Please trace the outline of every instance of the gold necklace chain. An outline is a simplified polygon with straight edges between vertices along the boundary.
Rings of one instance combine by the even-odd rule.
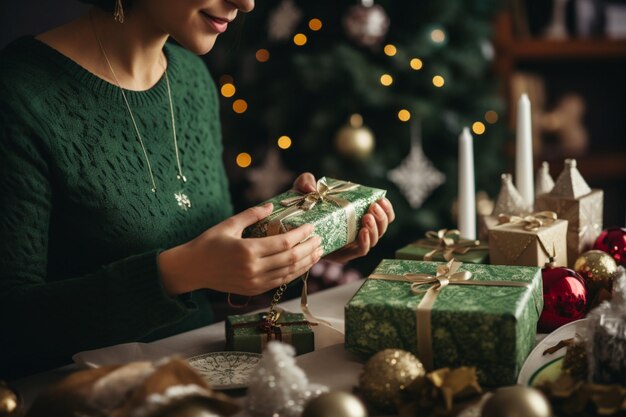
[[[151,165],[144,142],[139,130],[133,113],[126,95],[118,79],[110,61],[106,53],[100,38],[97,33],[91,12],[90,17],[95,36],[101,51],[104,57],[116,83],[120,91],[129,114],[137,137],[143,152],[147,165],[148,172],[152,186],[151,191],[156,194],[157,188]],[[163,63],[170,112],[172,131],[175,154],[178,172],[176,178],[186,184],[187,179],[182,171],[178,147],[174,112],[173,107],[173,101],[171,95],[171,89],[167,69]],[[179,206],[185,210],[191,207],[191,202],[188,196],[181,191],[174,194]]]

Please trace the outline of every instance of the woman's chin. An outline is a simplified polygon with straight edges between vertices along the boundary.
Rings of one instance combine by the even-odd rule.
[[[204,55],[211,51],[213,48],[217,39],[217,35],[205,36],[199,37],[195,39],[184,40],[175,39],[184,47],[195,54],[200,55]]]

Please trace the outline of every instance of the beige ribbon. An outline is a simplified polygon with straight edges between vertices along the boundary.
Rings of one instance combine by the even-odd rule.
[[[353,190],[359,187],[358,184],[342,181],[338,181],[330,187],[327,183],[325,178],[321,178],[316,185],[316,191],[298,196],[285,199],[280,202],[284,209],[278,210],[271,215],[267,230],[267,235],[275,235],[285,231],[283,225],[283,221],[291,217],[299,215],[314,208],[317,204],[329,201],[337,205],[345,210],[348,219],[347,226],[347,244],[356,239],[358,226],[357,222],[356,213],[353,206],[347,200],[339,198],[338,195],[344,192]]]
[[[411,244],[413,246],[423,247],[431,250],[423,256],[423,261],[432,261],[434,256],[441,251],[443,257],[447,262],[454,258],[454,254],[465,254],[470,251],[475,250],[485,250],[489,247],[480,244],[479,240],[466,240],[460,238],[460,231],[456,229],[449,230],[447,229],[441,229],[437,231],[426,231],[426,238],[417,241]]]
[[[536,231],[540,228],[551,224],[558,219],[557,213],[550,211],[542,211],[540,212],[536,212],[523,217],[514,215],[500,214],[498,218],[499,224],[506,224],[510,223],[521,226],[528,231]]]
[[[522,287],[528,287],[530,283],[513,281],[472,281],[472,273],[468,271],[457,271],[463,263],[452,259],[448,263],[439,265],[435,276],[427,274],[406,273],[401,275],[393,274],[372,274],[368,278],[394,281],[409,282],[412,295],[424,295],[416,310],[417,341],[418,355],[427,370],[432,370],[434,361],[432,347],[431,311],[440,291],[449,285],[468,285],[491,286]]]

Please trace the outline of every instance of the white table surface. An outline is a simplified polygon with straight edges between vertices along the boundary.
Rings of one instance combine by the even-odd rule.
[[[297,362],[307,375],[311,382],[327,385],[331,390],[350,390],[357,385],[358,376],[363,365],[344,350],[343,343],[338,343],[298,357]],[[177,354],[184,357],[189,357],[209,352],[224,351],[225,339],[224,322],[219,322],[214,324],[153,342],[149,344],[153,349]],[[344,313],[344,306],[361,285],[363,281],[358,281],[346,285],[318,292],[309,297],[309,306],[315,316],[331,319],[338,329],[343,333]],[[18,380],[12,381],[12,385],[20,392],[26,405],[30,405],[36,397],[43,389],[67,375],[80,369],[76,364],[66,366]],[[300,311],[299,298],[279,304],[282,308],[294,312]],[[115,350],[114,345],[106,350]]]

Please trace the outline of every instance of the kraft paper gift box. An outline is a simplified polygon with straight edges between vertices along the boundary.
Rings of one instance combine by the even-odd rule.
[[[447,263],[404,260],[383,260],[345,307],[346,349],[364,360],[385,348],[399,348],[415,353],[429,370],[445,367],[475,366],[482,384],[488,386],[514,385],[521,366],[535,344],[536,326],[543,307],[541,270],[537,267],[503,266],[492,265]],[[453,271],[457,266],[459,270],[450,277],[450,285],[437,289],[438,280],[433,276],[445,274],[451,267]],[[417,285],[417,281],[427,281],[427,285]],[[472,274],[470,280],[464,280],[468,272]]]
[[[460,239],[460,232],[457,230],[442,229],[438,231],[430,231],[426,232],[425,238],[420,239],[396,251],[395,255],[396,259],[424,260],[425,261],[448,261],[453,258],[462,262],[477,263],[487,263],[488,259],[488,246],[482,244],[477,240]]]
[[[535,201],[535,209],[540,210],[547,210],[556,212],[558,217],[569,222],[567,237],[568,264],[572,266],[581,253],[591,248],[603,229],[603,199],[604,195],[602,190],[590,188],[576,167],[576,161],[568,158],[565,162],[565,168],[558,177],[554,187],[549,193],[538,196]]]
[[[554,258],[555,266],[567,266],[568,255],[566,241],[567,237],[568,221],[556,219],[556,212],[539,212],[524,217],[510,216],[500,216],[501,225],[495,227],[489,231],[489,247],[490,263],[496,265],[543,266]]]
[[[330,178],[322,177],[317,183],[317,192],[305,194],[292,190],[286,192],[266,201],[273,203],[274,207],[273,213],[267,218],[247,228],[244,232],[244,237],[261,237],[279,234],[308,223],[315,226],[315,234],[321,237],[324,255],[328,254],[355,240],[361,225],[361,218],[369,209],[370,205],[385,196],[386,191]]]
[[[268,329],[264,327],[266,313],[227,316],[225,325],[226,335],[226,349],[229,350],[261,353],[269,341],[278,340],[294,346],[298,355],[314,351],[314,334],[311,325],[303,314],[286,312],[282,311],[275,325]]]

